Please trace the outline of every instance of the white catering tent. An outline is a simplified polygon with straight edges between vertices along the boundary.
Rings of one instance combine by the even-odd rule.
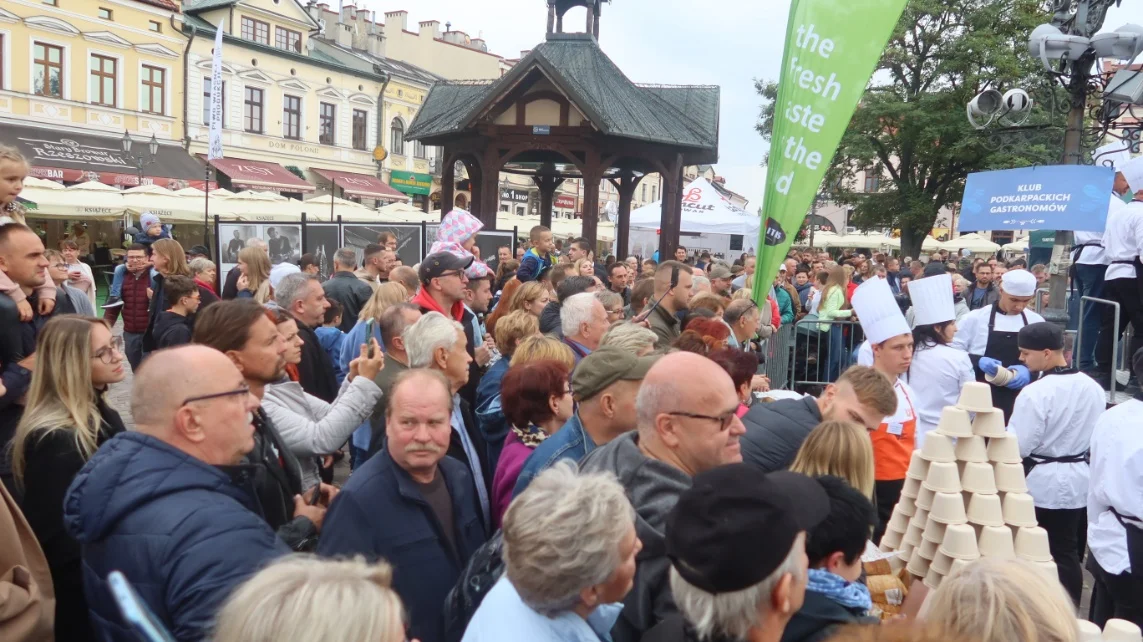
[[[973,253],[991,253],[1000,250],[1000,245],[976,233],[970,233],[941,243],[940,247],[951,251],[956,250],[966,249]]]
[[[738,207],[725,198],[704,178],[697,178],[682,189],[681,244],[691,249],[699,248],[727,257],[756,249],[761,218]],[[658,249],[662,212],[661,200],[631,212],[629,253],[649,257]],[[731,236],[743,236],[741,250],[731,250]]]

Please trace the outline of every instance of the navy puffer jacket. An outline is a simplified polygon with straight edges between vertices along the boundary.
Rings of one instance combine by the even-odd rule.
[[[290,552],[261,516],[242,467],[224,470],[205,463],[150,436],[128,431],[112,438],[101,447],[73,480],[64,502],[64,527],[82,546],[84,584],[93,628],[100,639],[117,640],[136,639],[124,624],[107,582],[108,573],[117,569],[125,575],[148,606],[178,640],[200,640],[207,637],[219,607],[233,589],[272,560]]]

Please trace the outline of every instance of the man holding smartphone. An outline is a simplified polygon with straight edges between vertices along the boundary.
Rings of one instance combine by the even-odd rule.
[[[693,269],[688,265],[674,261],[667,261],[655,267],[654,278],[655,287],[652,309],[637,317],[638,321],[647,320],[650,324],[650,329],[657,335],[656,349],[662,350],[668,347],[681,333],[681,322],[677,313],[687,311],[693,287]],[[677,284],[672,286],[672,277],[677,270]]]

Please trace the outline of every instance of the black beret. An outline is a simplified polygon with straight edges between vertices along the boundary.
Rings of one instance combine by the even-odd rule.
[[[1018,348],[1036,351],[1043,350],[1064,350],[1064,332],[1062,328],[1055,324],[1048,322],[1037,322],[1025,326],[1018,332]]]

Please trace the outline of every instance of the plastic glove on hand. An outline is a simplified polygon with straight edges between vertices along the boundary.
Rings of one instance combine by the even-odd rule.
[[[982,357],[979,361],[979,367],[981,371],[990,376],[995,376],[999,368],[1002,368],[1002,363],[998,360],[987,357]]]
[[[1022,388],[1030,383],[1030,373],[1027,367],[1022,365],[1017,365],[1009,369],[1016,375],[1013,379],[1007,383],[1005,387],[1018,390]]]

